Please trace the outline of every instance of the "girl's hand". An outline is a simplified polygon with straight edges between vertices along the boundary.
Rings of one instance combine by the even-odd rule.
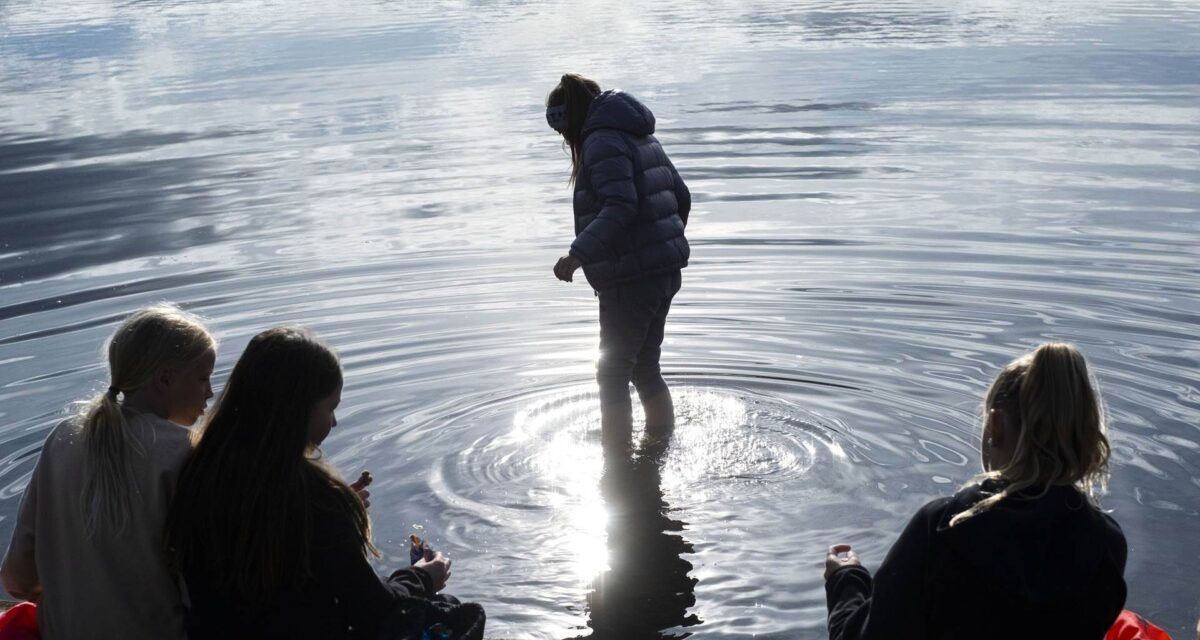
[[[434,552],[427,549],[425,557],[412,566],[422,569],[428,573],[432,580],[434,593],[440,591],[444,588],[451,574],[450,566],[451,568],[452,561],[440,552]]]
[[[554,268],[554,274],[560,280],[566,282],[573,282],[573,272],[581,266],[581,262],[573,256],[568,255],[560,258]]]
[[[858,557],[849,544],[837,544],[830,547],[826,556],[824,576],[826,580],[838,569],[848,566],[862,566]],[[845,558],[839,555],[845,553]]]
[[[369,471],[363,471],[359,478],[354,482],[349,487],[356,492],[366,508],[370,508],[370,503],[369,499],[370,493],[366,488],[374,481]]]

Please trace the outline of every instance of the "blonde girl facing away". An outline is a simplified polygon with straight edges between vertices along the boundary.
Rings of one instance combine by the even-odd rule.
[[[177,578],[169,568],[162,544],[163,528],[177,477],[190,448],[190,426],[202,415],[212,394],[210,379],[216,358],[216,342],[198,319],[172,306],[156,306],[137,311],[124,320],[106,343],[110,380],[107,390],[85,403],[81,412],[57,425],[46,440],[20,504],[15,530],[0,572],[5,589],[14,597],[37,602],[39,623],[43,638],[183,638],[183,613]]]
[[[830,640],[889,638],[1103,638],[1122,610],[1127,591],[1123,577],[1127,543],[1117,523],[1095,506],[1095,497],[1106,485],[1110,449],[1101,401],[1082,354],[1070,344],[1045,344],[1005,366],[992,384],[984,400],[982,459],[984,472],[954,496],[931,501],[913,517],[872,578],[847,544],[833,545],[825,559]]]

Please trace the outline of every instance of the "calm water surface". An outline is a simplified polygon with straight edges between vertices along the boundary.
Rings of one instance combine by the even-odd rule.
[[[451,592],[486,604],[495,637],[824,638],[823,550],[834,541],[850,541],[873,569],[917,506],[952,491],[978,470],[978,401],[999,366],[1042,340],[1074,340],[1098,373],[1113,421],[1114,471],[1106,503],[1129,536],[1129,604],[1182,638],[1200,613],[1200,340],[1200,7],[1190,2],[923,2],[656,2],[652,8],[581,2],[7,2],[0,8],[0,537],[4,540],[43,439],[67,403],[106,386],[99,344],[126,312],[166,299],[206,316],[221,339],[220,381],[253,332],[281,322],[312,326],[342,351],[348,376],[342,412],[324,453],[347,475],[373,471],[373,516],[384,569],[405,561],[405,536],[417,530],[456,559]],[[584,285],[555,282],[550,269],[571,238],[566,156],[543,121],[541,100],[564,70],[578,70],[639,95],[657,112],[660,137],[694,191],[693,258],[669,323],[663,364],[679,401],[679,435],[668,451],[606,466],[600,455],[593,371],[597,333],[595,299]]]

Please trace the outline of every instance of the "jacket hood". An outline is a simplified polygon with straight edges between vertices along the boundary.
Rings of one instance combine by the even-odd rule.
[[[595,130],[605,128],[617,129],[638,136],[652,135],[655,130],[655,117],[645,105],[629,94],[618,90],[609,90],[601,93],[593,100],[583,127],[583,137]]]
[[[1002,488],[1002,484],[991,480],[957,493],[938,528],[946,535],[956,560],[970,567],[990,581],[1030,602],[1045,603],[1058,601],[1111,571],[1121,575],[1125,564],[1123,535],[1115,522],[1090,504],[1084,495],[1073,487],[1053,486],[1044,496],[1033,498],[1038,493],[1027,491],[1009,498],[950,529],[949,518]]]

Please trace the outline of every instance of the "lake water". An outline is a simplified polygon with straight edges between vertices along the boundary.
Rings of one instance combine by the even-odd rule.
[[[848,540],[874,569],[917,506],[951,491],[978,471],[979,400],[998,367],[1043,340],[1073,340],[1091,360],[1109,407],[1115,451],[1108,507],[1129,537],[1128,605],[1185,639],[1200,612],[1200,291],[1200,6],[1190,2],[867,1],[656,3],[650,9],[617,2],[34,2],[7,0],[0,7],[0,533],[4,541],[43,439],[69,402],[107,386],[99,346],[121,316],[144,304],[169,299],[207,318],[220,338],[219,383],[253,332],[283,322],[311,326],[342,352],[348,379],[338,425],[323,449],[343,473],[374,472],[372,515],[385,569],[406,561],[406,535],[416,530],[456,560],[449,591],[487,606],[491,636],[516,639],[594,637],[825,638],[822,557],[829,543]],[[596,302],[586,285],[557,283],[550,270],[572,238],[566,155],[541,115],[544,95],[568,69],[639,95],[658,115],[659,137],[696,195],[689,233],[694,253],[668,325],[663,367],[678,397],[680,432],[660,465],[645,459],[603,470],[593,378],[597,339]]]

